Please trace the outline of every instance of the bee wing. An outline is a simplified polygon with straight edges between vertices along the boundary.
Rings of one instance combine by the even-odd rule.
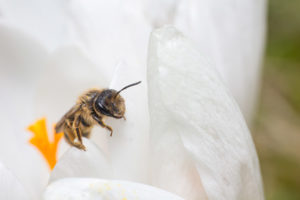
[[[80,110],[80,106],[78,105],[74,105],[60,120],[55,126],[55,130],[57,134],[58,133],[61,132],[63,128],[65,125],[65,120],[68,118],[72,118],[72,115],[73,117],[75,113]]]

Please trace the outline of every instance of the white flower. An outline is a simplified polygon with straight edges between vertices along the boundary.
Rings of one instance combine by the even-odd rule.
[[[36,1],[32,4],[16,1],[0,1],[0,78],[1,104],[1,125],[0,160],[6,167],[1,168],[1,172],[14,181],[17,191],[12,194],[0,183],[1,195],[17,195],[26,193],[29,199],[40,199],[42,191],[47,184],[49,173],[46,163],[37,151],[28,145],[30,135],[25,129],[37,119],[45,116],[50,124],[55,123],[72,105],[80,93],[91,87],[109,87],[118,89],[129,83],[140,80],[142,84],[123,93],[127,105],[126,121],[111,119],[106,120],[114,129],[114,136],[110,137],[105,129],[95,128],[91,139],[96,145],[86,140],[88,151],[84,152],[72,148],[67,151],[68,145],[60,145],[59,153],[61,158],[50,176],[52,181],[68,177],[94,177],[104,179],[117,179],[154,185],[188,199],[263,199],[262,189],[256,154],[251,137],[238,107],[231,96],[231,92],[242,108],[246,117],[250,119],[255,99],[256,87],[249,87],[257,83],[262,45],[264,7],[263,1],[236,3],[230,0],[223,4],[216,1],[164,1],[163,7],[157,1],[100,1],[96,0],[82,1]],[[148,72],[146,67],[148,39],[152,28],[165,23],[172,23],[195,42],[192,44],[173,28],[167,27],[154,32],[151,39],[148,57]],[[52,182],[51,188],[59,187],[60,182]],[[45,198],[51,198],[52,193],[48,189]],[[121,61],[117,68],[113,67]]]

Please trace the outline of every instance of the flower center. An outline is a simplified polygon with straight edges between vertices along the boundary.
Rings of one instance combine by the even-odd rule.
[[[46,160],[51,170],[53,169],[57,161],[57,150],[58,144],[63,135],[63,133],[56,133],[53,127],[54,141],[50,143],[48,136],[46,124],[46,120],[47,119],[43,118],[39,120],[38,120],[27,128],[27,129],[33,133],[33,137],[31,138],[29,142],[37,148]]]

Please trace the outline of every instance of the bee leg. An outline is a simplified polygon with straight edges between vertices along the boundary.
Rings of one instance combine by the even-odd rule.
[[[105,124],[105,128],[109,130],[110,132],[110,137],[112,137],[113,131],[113,130],[110,126],[106,125]]]
[[[74,146],[73,142],[72,142],[74,139],[73,134],[72,136],[71,130],[67,129],[69,130],[65,129],[64,134],[64,138],[65,136],[66,141],[69,145]]]
[[[100,126],[103,126],[101,127],[105,128],[110,131],[110,135],[112,138],[113,130],[110,126],[109,126],[105,124],[101,119],[100,122],[98,122]]]
[[[68,128],[68,131],[66,131],[66,137],[68,141],[69,144],[70,142],[70,145],[75,146],[76,146],[76,144],[75,140],[77,140],[77,134],[76,136],[73,126],[74,128],[74,123],[73,119],[72,121],[68,119],[65,120],[67,121],[65,121]]]
[[[73,123],[73,130],[75,130],[75,132],[79,141],[79,145],[77,142],[78,147],[83,150],[86,151],[86,147],[83,145],[82,140],[82,135],[80,127],[80,123],[81,117],[79,116],[75,119],[75,123]]]
[[[82,141],[81,132],[79,128],[76,128],[76,133],[79,140],[79,143],[76,143],[78,147],[79,148],[85,151],[86,151],[86,147],[83,145]]]
[[[79,138],[78,137],[75,131],[77,130],[74,131],[74,123],[75,125],[74,121],[72,121],[68,119],[66,119],[66,126],[67,126],[64,132],[64,135],[67,143],[70,144],[70,145],[80,149],[85,150],[85,148],[83,144],[81,143],[76,142],[75,140]]]
[[[75,136],[73,130],[71,129],[67,129],[66,131],[65,129],[64,135],[68,144],[70,144],[70,145],[80,149],[82,149],[81,145],[78,143],[73,140],[75,140]]]
[[[111,132],[110,135],[111,137],[113,133],[113,129],[109,126],[104,123],[102,119],[103,118],[99,118],[95,115],[92,115],[95,120],[95,122],[96,120],[98,124],[102,127],[107,129]]]

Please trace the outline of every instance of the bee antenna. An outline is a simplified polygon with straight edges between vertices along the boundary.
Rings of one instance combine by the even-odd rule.
[[[137,85],[141,83],[141,81],[139,81],[134,83],[133,83],[126,86],[120,90],[116,93],[115,97],[122,91],[130,87]]]

